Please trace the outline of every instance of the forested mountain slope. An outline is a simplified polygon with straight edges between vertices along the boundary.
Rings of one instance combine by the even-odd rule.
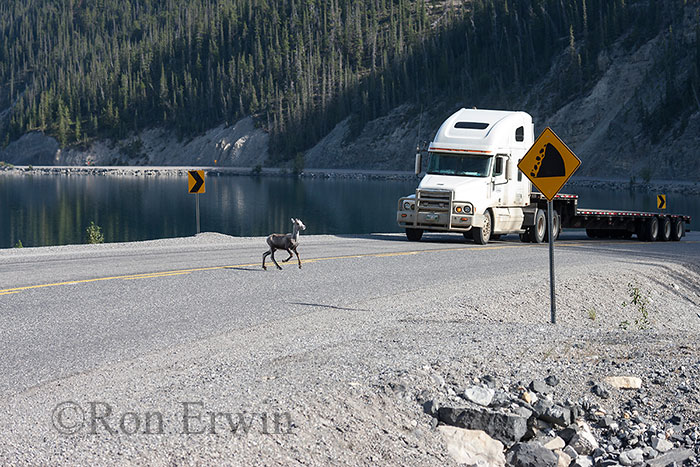
[[[6,148],[0,159],[32,161],[32,144],[41,149],[46,142],[36,132],[56,138],[50,157],[52,163],[110,162],[115,163],[199,163],[240,164],[258,161],[282,166],[305,157],[306,166],[410,169],[416,142],[430,139],[445,115],[461,106],[526,110],[535,116],[538,131],[549,123],[579,154],[591,174],[700,178],[697,148],[700,143],[700,30],[697,3],[680,0],[508,0],[437,1],[415,0],[286,0],[275,2],[260,0],[7,0],[0,5],[0,144]]]

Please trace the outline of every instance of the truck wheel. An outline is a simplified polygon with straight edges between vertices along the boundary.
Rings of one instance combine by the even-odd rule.
[[[684,233],[684,225],[683,220],[679,218],[672,221],[671,241],[680,241]]]
[[[406,228],[406,236],[409,241],[420,241],[422,237],[423,233],[423,229]]]
[[[561,219],[559,215],[556,210],[553,210],[553,230],[554,234],[553,238],[555,242],[558,238],[560,230],[560,221]],[[545,234],[544,241],[547,242],[549,241],[549,232],[548,230],[549,224],[547,219],[547,230]]]
[[[671,219],[668,217],[662,217],[659,223],[659,227],[658,238],[659,241],[668,241],[671,239],[672,229]]]
[[[659,228],[659,222],[657,217],[652,217],[646,221],[643,227],[643,240],[651,242],[656,241],[658,236]]]
[[[530,228],[530,241],[534,243],[542,243],[545,237],[547,228],[547,223],[545,214],[543,210],[538,209],[535,216],[535,225]]]
[[[483,227],[476,227],[472,228],[473,238],[476,243],[482,245],[487,244],[490,239],[492,231],[493,222],[492,215],[490,211],[486,211],[486,214],[484,218],[484,223]]]

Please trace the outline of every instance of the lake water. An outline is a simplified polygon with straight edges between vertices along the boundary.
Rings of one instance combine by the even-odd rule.
[[[195,214],[195,195],[187,194],[187,177],[164,176],[149,177],[33,175],[0,175],[0,247],[9,248],[21,241],[24,247],[85,243],[85,230],[92,220],[102,228],[106,242],[132,241],[193,235],[196,231]],[[419,181],[327,179],[299,179],[288,177],[221,176],[206,178],[206,194],[200,195],[201,230],[217,232],[237,236],[260,236],[275,232],[287,232],[291,229],[290,217],[299,217],[308,227],[306,234],[363,234],[375,232],[401,232],[394,220],[398,197],[413,193]],[[655,195],[624,190],[606,191],[587,189],[564,189],[579,194],[581,207],[655,211],[657,206]],[[700,225],[700,197],[690,197],[680,194],[667,194],[668,212],[688,214],[694,217],[691,227],[695,231]]]

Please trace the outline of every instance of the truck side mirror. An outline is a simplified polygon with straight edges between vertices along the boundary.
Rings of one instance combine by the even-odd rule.
[[[415,165],[415,175],[419,175],[421,173],[422,169],[422,156],[420,152],[416,152]]]

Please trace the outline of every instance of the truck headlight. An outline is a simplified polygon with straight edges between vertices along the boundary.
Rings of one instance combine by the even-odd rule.
[[[468,204],[463,206],[463,211],[466,214],[472,214],[473,210],[472,206]]]
[[[404,201],[403,205],[403,209],[406,210],[413,210],[414,208],[414,204],[409,201]]]
[[[462,213],[463,209],[462,206],[456,206],[455,208],[455,212],[458,213]]]

